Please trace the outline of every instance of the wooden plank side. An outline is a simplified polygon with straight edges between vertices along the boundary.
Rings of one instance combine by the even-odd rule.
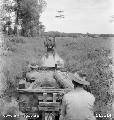
[[[43,101],[46,102],[47,100],[47,93],[43,93]]]
[[[49,101],[53,101],[53,99],[54,98],[50,97],[47,96],[46,100]],[[41,100],[43,101],[44,98],[42,97],[44,96],[38,96],[38,100],[42,101]]]
[[[39,111],[49,111],[47,112],[52,111],[59,111],[61,109],[58,107],[39,107]]]
[[[49,93],[63,93],[67,91],[71,91],[67,89],[18,89],[18,92],[23,92],[21,93],[26,92],[24,93],[29,92],[34,93],[32,92],[36,93],[34,92],[39,93],[44,93],[42,92]]]
[[[57,97],[57,93],[53,93],[53,102],[56,102]]]
[[[39,102],[39,106],[42,107],[44,106],[45,107],[51,106],[50,107],[52,106],[53,107],[59,107],[60,105],[60,103],[58,102]]]

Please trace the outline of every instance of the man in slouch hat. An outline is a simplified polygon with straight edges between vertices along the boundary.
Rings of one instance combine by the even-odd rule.
[[[64,95],[63,98],[62,108],[60,118],[60,120],[96,120],[95,116],[94,115],[93,108],[95,100],[95,98],[91,93],[86,91],[86,89],[85,91],[83,87],[84,85],[88,85],[90,84],[89,82],[84,79],[86,78],[81,78],[76,72],[75,75],[71,76],[72,80],[72,82],[74,85],[74,89],[70,92]]]

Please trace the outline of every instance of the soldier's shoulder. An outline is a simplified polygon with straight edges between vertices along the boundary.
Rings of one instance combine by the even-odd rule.
[[[87,96],[93,100],[94,102],[95,100],[95,96],[91,93],[86,91],[86,96]]]
[[[73,93],[72,91],[69,92],[64,95],[64,99],[65,97],[66,99],[70,97]]]

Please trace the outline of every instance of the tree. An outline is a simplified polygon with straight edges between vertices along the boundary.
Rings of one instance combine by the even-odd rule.
[[[28,36],[29,33],[31,36],[34,36],[34,34],[39,34],[40,24],[40,23],[39,19],[41,14],[46,6],[46,2],[43,0],[37,0],[39,1],[35,0],[30,1],[32,0],[18,0],[17,5],[18,3],[17,18],[17,22],[16,22],[18,25],[18,20],[21,19],[22,21],[22,33],[24,36]]]
[[[45,26],[41,23],[43,22],[40,22],[39,27],[39,34],[41,37],[44,33],[45,29]]]
[[[1,3],[1,8],[2,12],[0,16],[1,16],[1,21],[2,25],[1,25],[3,32],[8,33],[6,34],[11,33],[12,30],[11,25],[13,21],[12,20],[12,16],[11,15],[14,11],[15,13],[15,10],[16,6],[14,1],[12,0],[3,0],[1,1],[2,5]]]
[[[3,10],[7,13],[4,15],[8,14],[9,21],[13,22],[12,21],[12,16],[10,16],[14,11],[15,15],[15,19],[14,30],[16,30],[16,31],[15,35],[16,34],[20,33],[18,31],[20,26],[21,32],[21,34],[24,36],[28,36],[29,33],[30,36],[34,36],[35,34],[39,34],[39,30],[41,27],[41,25],[39,19],[46,6],[46,4],[45,0],[3,0]],[[3,26],[6,26],[6,22],[7,22],[5,18],[7,17],[3,15],[2,20],[3,21],[5,22]],[[11,22],[10,26],[12,24]]]

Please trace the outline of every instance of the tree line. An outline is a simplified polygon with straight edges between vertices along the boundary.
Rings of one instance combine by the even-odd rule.
[[[46,36],[60,37],[90,37],[94,38],[101,37],[114,37],[114,34],[99,34],[85,33],[86,34],[82,33],[67,33],[55,31],[51,31],[47,32],[44,32],[43,35]]]

